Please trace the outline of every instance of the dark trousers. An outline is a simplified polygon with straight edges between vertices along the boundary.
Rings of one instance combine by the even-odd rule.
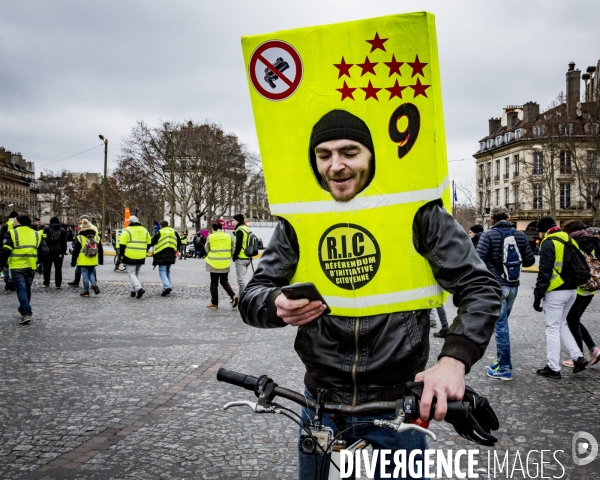
[[[62,271],[63,255],[56,253],[49,253],[43,262],[43,281],[44,285],[50,285],[50,279],[52,266],[54,266],[55,272],[55,284],[57,287],[61,286],[62,280]]]
[[[580,350],[583,350],[583,343],[584,341],[590,352],[595,348],[595,343],[588,331],[580,321],[581,317],[593,299],[592,295],[585,296],[581,295],[577,295],[575,302],[567,315],[567,324]]]
[[[210,272],[211,282],[210,288],[211,298],[211,303],[214,305],[218,305],[218,284],[220,283],[230,297],[234,297],[234,293],[228,281],[228,273],[218,273]]]

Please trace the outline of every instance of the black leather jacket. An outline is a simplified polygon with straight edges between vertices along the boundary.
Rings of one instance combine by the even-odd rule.
[[[306,366],[305,383],[311,394],[315,396],[317,388],[326,388],[335,401],[351,404],[358,404],[376,400],[389,400],[402,393],[404,384],[425,368],[429,354],[429,310],[418,310],[356,318],[324,315],[298,329],[294,348]],[[481,358],[488,344],[501,308],[501,292],[499,284],[477,255],[470,239],[455,220],[445,210],[438,199],[423,206],[416,214],[413,223],[413,242],[417,251],[429,261],[435,278],[444,289],[452,293],[458,313],[451,326],[440,356],[450,356],[464,362],[467,373],[473,364]],[[239,310],[245,323],[262,329],[287,326],[276,314],[275,300],[280,293],[280,287],[288,284],[294,273],[299,258],[299,249],[295,232],[289,223],[282,219],[277,227],[252,279],[241,295]],[[398,274],[402,275],[402,258],[397,259]]]

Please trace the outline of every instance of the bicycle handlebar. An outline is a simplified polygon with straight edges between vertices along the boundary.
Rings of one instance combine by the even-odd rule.
[[[337,413],[345,415],[360,415],[395,412],[396,408],[396,401],[375,401],[354,406],[343,404],[325,402],[322,409],[323,413]],[[228,370],[224,368],[220,368],[217,374],[217,380],[235,385],[250,391],[254,391],[257,396],[262,381],[269,378],[265,375],[260,377],[256,377]],[[297,392],[275,385],[273,391],[276,396],[282,397],[294,402],[301,406],[306,406],[311,409],[315,410],[316,402]],[[468,402],[456,401],[452,401],[447,403],[447,415],[466,417],[469,413],[471,408]],[[435,411],[435,398],[433,399],[430,419]]]

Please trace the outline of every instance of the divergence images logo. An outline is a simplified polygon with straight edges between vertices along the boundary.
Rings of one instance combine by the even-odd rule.
[[[578,466],[584,466],[589,464],[594,461],[598,454],[598,443],[592,435],[586,432],[580,431],[573,436],[572,445],[572,454],[573,462]],[[587,455],[583,457],[579,456],[587,453]]]
[[[320,240],[319,247],[319,258],[321,267],[328,279],[338,287],[349,290],[361,288],[372,280],[380,266],[380,249],[376,240],[370,232],[359,225],[343,223],[334,225],[326,230]]]

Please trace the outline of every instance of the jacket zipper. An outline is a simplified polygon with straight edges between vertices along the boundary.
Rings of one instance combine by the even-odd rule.
[[[355,318],[354,341],[355,351],[354,360],[352,368],[353,396],[352,394],[352,406],[356,405],[357,399],[357,393],[358,388],[357,383],[357,372],[359,356],[359,324],[360,318]]]

